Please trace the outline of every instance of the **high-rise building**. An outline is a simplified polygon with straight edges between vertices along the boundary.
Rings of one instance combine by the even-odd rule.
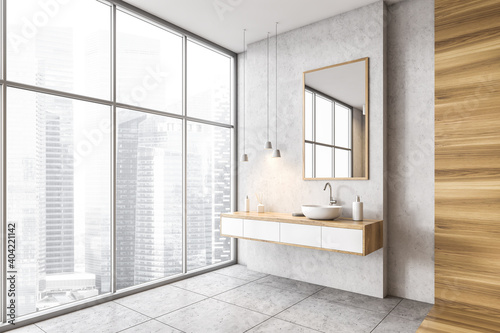
[[[45,270],[47,274],[73,272],[75,263],[74,256],[74,181],[73,158],[73,127],[71,106],[71,101],[52,97],[47,95],[37,95],[37,166],[39,181],[37,188],[39,192],[39,204],[40,232],[45,233]]]
[[[87,112],[82,126],[84,134],[81,139],[92,148],[83,156],[76,158],[75,171],[85,179],[84,185],[85,191],[84,201],[85,203],[83,220],[84,224],[84,271],[95,275],[96,286],[100,293],[106,293],[111,291],[111,190],[111,128],[111,108],[102,106],[102,112]],[[108,34],[98,32],[88,35],[85,61],[87,70],[85,74],[88,90],[91,95],[98,96],[104,91],[110,92],[110,80],[103,79],[96,82],[96,78],[107,77],[101,73],[109,73],[109,67],[101,59],[109,58],[110,50],[110,39]]]
[[[45,270],[47,274],[74,272],[74,167],[73,144],[73,108],[71,100],[38,93],[36,99],[37,131],[37,157],[39,209],[39,227],[40,233],[45,234]],[[55,82],[59,88],[63,85],[68,87],[72,86],[72,49],[58,46],[63,45],[69,45],[72,41],[72,32],[65,29],[45,28],[43,33],[36,40],[36,53],[39,58],[36,81],[37,85],[51,88]],[[56,46],[57,52],[53,51]]]
[[[116,202],[116,276],[117,290],[145,282],[182,272],[182,196],[172,197],[172,180],[179,184],[178,193],[182,193],[182,133],[180,128],[169,134],[175,128],[164,128],[162,122],[156,123],[154,119],[149,119],[145,116],[132,115],[128,121],[119,116],[116,176],[117,185]],[[129,34],[120,34],[117,46],[118,60],[118,70],[121,74],[118,92],[118,101],[137,105],[143,99],[154,105],[161,105],[165,92],[164,83],[140,96],[134,94],[137,89],[142,89],[143,79],[149,75],[149,71],[161,63],[161,48],[158,41]]]
[[[138,118],[133,118],[127,121],[122,121],[118,127],[117,150],[116,177],[116,282],[117,289],[129,287],[134,285],[135,245],[136,241],[135,226],[136,228],[137,165],[137,155],[139,135],[139,124],[146,119],[146,115]]]
[[[231,206],[230,200],[231,192],[231,164],[230,131],[224,128],[209,126],[191,122],[188,129],[188,175],[187,190],[188,194],[187,241],[188,269],[193,269],[225,261],[230,260],[231,244],[231,238],[220,237],[220,213],[230,212]],[[224,122],[224,117],[230,109],[229,89],[225,89],[224,85],[218,85],[216,79],[214,85],[191,97],[191,107],[198,109],[205,108],[212,111],[215,121]],[[200,191],[202,187],[206,191]]]
[[[182,161],[182,125],[181,121],[165,118],[150,117],[140,124],[137,161],[137,170],[136,225],[135,262],[134,267],[135,285],[171,275],[182,273],[182,195]]]
[[[8,200],[8,221],[16,223],[16,263],[18,288],[17,292],[18,316],[37,311],[37,304],[46,294],[46,275],[74,271],[74,205],[73,134],[73,106],[71,101],[54,96],[10,88],[8,92],[9,135],[18,139],[10,140],[8,170],[9,193]],[[19,82],[31,82],[49,88],[61,87],[70,88],[72,84],[72,51],[60,46],[72,42],[72,32],[67,30],[47,27],[30,43],[19,57],[27,61],[20,66],[11,65],[10,70]],[[28,60],[38,58],[36,62]]]

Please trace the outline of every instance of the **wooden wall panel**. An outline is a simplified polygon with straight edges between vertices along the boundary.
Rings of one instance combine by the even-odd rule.
[[[422,325],[418,332],[500,332],[500,0],[435,0],[435,182],[435,289],[436,305]]]

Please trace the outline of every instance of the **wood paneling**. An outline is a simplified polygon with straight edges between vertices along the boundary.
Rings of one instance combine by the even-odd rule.
[[[420,327],[417,333],[461,333],[484,332],[499,332],[500,328],[500,317],[488,314],[481,314],[476,313],[472,314],[465,311],[444,305],[435,305],[429,313],[427,317]]]
[[[366,225],[364,234],[363,243],[364,253],[371,253],[383,247],[383,223],[381,222],[379,223]]]
[[[435,0],[435,164],[435,306],[421,326],[418,332],[500,332],[500,0]]]

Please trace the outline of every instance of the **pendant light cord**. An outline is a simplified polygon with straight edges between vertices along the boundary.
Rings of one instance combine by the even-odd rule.
[[[244,29],[243,43],[244,49],[244,58],[243,79],[243,111],[244,115],[243,120],[243,124],[244,144],[244,153],[246,153],[246,135],[245,131],[246,123],[246,102],[245,93],[246,73],[247,58],[246,45],[246,29]]]
[[[275,96],[276,100],[275,102],[276,108],[276,149],[278,149],[278,120],[277,122],[278,116],[278,106],[277,102],[278,98],[278,22],[276,22],[276,37],[275,35],[276,41],[276,87],[275,85],[276,92]]]
[[[270,109],[269,88],[269,44],[270,34],[268,31],[267,40],[267,140],[269,143],[269,110]]]

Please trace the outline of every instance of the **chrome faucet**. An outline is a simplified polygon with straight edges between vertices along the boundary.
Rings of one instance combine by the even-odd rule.
[[[332,188],[330,183],[328,181],[325,185],[324,190],[325,191],[328,186],[329,188],[330,193],[329,200],[329,205],[333,205],[337,204],[337,200],[334,200],[332,196]]]

